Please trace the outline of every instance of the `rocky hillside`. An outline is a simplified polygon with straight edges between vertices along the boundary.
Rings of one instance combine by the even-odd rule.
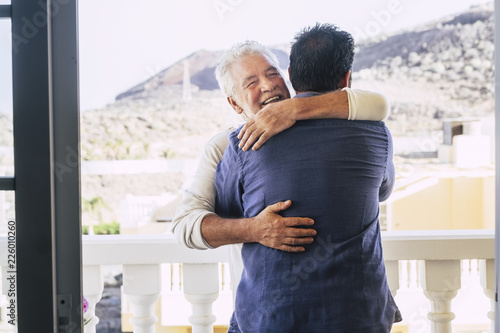
[[[106,108],[82,113],[81,131],[82,149],[82,159],[87,160],[151,159],[166,158],[196,158],[200,153],[204,143],[211,137],[225,128],[237,123],[235,114],[219,92],[215,90],[211,91],[198,90],[190,101],[182,100],[182,89],[175,86],[150,92],[143,92],[139,95],[119,100]]]
[[[195,90],[218,90],[218,84],[214,75],[215,69],[218,62],[224,51],[211,52],[204,50],[200,50],[179,61],[170,67],[160,72],[153,77],[124,92],[116,97],[117,100],[132,98],[141,98],[144,94],[149,95],[150,92],[166,88],[175,90],[182,85],[183,81],[185,67],[189,67],[190,81]],[[271,48],[285,69],[288,65],[288,51],[282,46],[278,46]]]
[[[354,66],[353,85],[383,92],[390,98],[393,108],[389,124],[394,135],[418,133],[440,128],[441,124],[440,119],[445,117],[466,116],[479,116],[493,113],[494,104],[494,45],[493,40],[494,30],[493,3],[477,7],[453,17],[447,17],[412,30],[385,37],[360,45]]]
[[[493,15],[493,4],[474,8],[453,17],[448,17],[413,29],[390,35],[380,36],[358,45],[353,71],[353,87],[382,92],[390,99],[392,107],[391,116],[387,123],[395,138],[406,136],[435,136],[441,127],[441,119],[447,117],[488,115],[494,112]],[[82,156],[84,160],[151,159],[174,158],[197,158],[205,142],[216,133],[240,121],[219,92],[213,75],[214,69],[222,51],[212,52],[201,50],[178,62],[150,79],[117,96],[116,102],[101,109],[83,112],[81,124],[82,138]],[[170,174],[153,174],[120,176],[114,175],[85,175],[82,179],[82,195],[86,200],[100,195],[110,208],[105,214],[106,222],[118,218],[119,202],[128,192],[137,195],[159,195],[166,192],[176,193],[186,179],[184,174],[178,172]],[[191,87],[191,99],[184,99],[182,83],[186,64],[189,68]],[[285,69],[288,65],[288,45],[273,47]]]
[[[383,35],[358,44],[353,71],[353,87],[382,92],[391,100],[392,113],[388,123],[394,135],[419,135],[441,128],[441,118],[448,117],[492,114],[494,106],[494,79],[493,42],[494,28],[493,3],[472,8],[462,13],[391,35]],[[204,141],[221,130],[239,121],[218,90],[213,72],[222,51],[213,52],[200,50],[170,66],[153,77],[118,95],[115,102],[103,108],[82,113],[81,129],[82,133],[82,156],[84,160],[105,160],[149,158],[197,157]],[[0,114],[0,146],[12,146],[12,121],[10,115]],[[189,66],[192,99],[184,101],[182,85],[185,63]],[[271,47],[277,55],[283,68],[288,67],[288,44]]]
[[[493,62],[494,40],[493,3],[473,8],[463,13],[392,35],[378,37],[358,45],[354,64],[353,87],[382,92],[388,96],[392,105],[392,114],[388,123],[394,135],[421,135],[440,128],[442,117],[481,115],[493,113],[494,66]],[[117,96],[116,102],[102,109],[86,112],[82,116],[82,153],[85,160],[106,159],[197,157],[203,142],[218,131],[236,122],[233,113],[218,90],[213,72],[222,51],[212,52],[201,50],[180,61],[148,80]],[[182,85],[185,63],[189,66],[192,100],[183,100]],[[287,45],[273,47],[284,67],[288,65]]]

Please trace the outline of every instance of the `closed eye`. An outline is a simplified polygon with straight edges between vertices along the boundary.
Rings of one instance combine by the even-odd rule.
[[[251,82],[247,84],[246,88],[247,88],[251,87],[255,85],[257,81],[251,81]]]
[[[275,67],[272,67],[268,68],[267,72],[267,76],[270,77],[275,77],[280,75],[280,74],[276,68]]]

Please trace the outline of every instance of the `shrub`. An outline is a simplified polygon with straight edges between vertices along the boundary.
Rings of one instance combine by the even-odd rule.
[[[94,234],[97,235],[105,235],[116,234],[120,234],[120,226],[118,222],[114,221],[110,223],[99,223],[98,225],[94,225],[93,230],[94,228]],[[84,235],[88,235],[89,230],[89,226],[82,226],[82,232]]]

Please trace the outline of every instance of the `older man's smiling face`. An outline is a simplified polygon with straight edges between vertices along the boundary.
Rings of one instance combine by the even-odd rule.
[[[290,98],[290,94],[283,78],[277,68],[275,68],[265,56],[260,54],[252,54],[242,58],[231,66],[231,72],[236,84],[236,93],[234,98],[229,97],[228,100],[232,107],[238,112],[249,118],[255,114],[267,104]]]

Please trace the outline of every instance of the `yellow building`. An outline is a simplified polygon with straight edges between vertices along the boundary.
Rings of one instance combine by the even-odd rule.
[[[395,159],[396,168],[400,170],[394,191],[389,199],[381,205],[381,222],[384,230],[446,230],[469,229],[495,229],[495,169],[492,156],[492,137],[482,134],[480,119],[444,119],[443,124],[443,130],[444,138],[443,143],[439,146],[437,159],[431,160],[407,160]]]
[[[420,172],[418,176],[403,180],[398,184],[390,198],[381,206],[381,220],[386,230],[438,230],[461,229],[494,229],[495,224],[494,217],[495,193],[495,171],[493,166],[473,170],[461,169],[451,165],[436,165],[425,167],[429,170]]]

